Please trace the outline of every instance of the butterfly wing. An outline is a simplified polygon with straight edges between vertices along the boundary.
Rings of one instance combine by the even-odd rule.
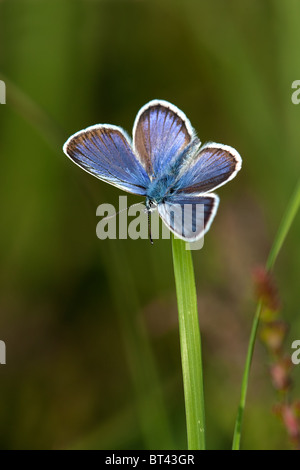
[[[232,147],[220,144],[212,143],[208,143],[201,147],[192,155],[184,161],[179,170],[177,178],[177,187],[178,193],[183,193],[208,192],[216,189],[235,177],[238,172],[241,168],[242,160],[238,152]]]
[[[76,133],[69,138],[64,145],[63,149],[66,155],[79,166],[94,176],[121,189],[134,194],[145,195],[146,189],[150,182],[149,178],[145,170],[134,154],[130,144],[129,139],[123,130],[119,127],[111,125],[95,125]]]
[[[141,108],[136,118],[133,129],[133,144],[134,150],[141,163],[146,170],[151,179],[156,178],[163,174],[171,163],[194,138],[194,131],[190,123],[185,114],[172,104],[162,100],[153,100]]]
[[[181,195],[177,195],[158,205],[158,212],[166,226],[178,237],[188,242],[193,242],[201,239],[209,229],[218,208],[219,200],[218,196],[214,194],[198,194]]]

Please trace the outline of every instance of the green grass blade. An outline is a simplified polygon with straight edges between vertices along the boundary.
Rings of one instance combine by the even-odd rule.
[[[257,307],[252,326],[246,359],[245,367],[242,381],[240,401],[234,430],[232,450],[236,450],[240,449],[242,423],[246,400],[251,363],[253,354],[262,305],[262,301],[259,301]],[[272,270],[276,260],[297,213],[300,207],[300,181],[299,179],[296,189],[293,194],[288,205],[279,227],[269,254],[266,264],[266,270]]]
[[[255,314],[252,325],[250,336],[248,349],[247,353],[245,366],[242,380],[240,401],[236,420],[233,439],[232,450],[239,450],[240,448],[241,433],[243,417],[245,407],[248,384],[251,365],[256,337],[260,316],[262,305],[260,301],[257,306]]]
[[[201,342],[198,315],[197,306],[197,299],[191,251],[185,249],[185,242],[179,239],[172,238],[173,261],[178,307],[180,341],[184,391],[188,444],[188,450],[194,450],[205,449],[205,417],[204,404],[203,381],[201,347]]]
[[[267,260],[266,267],[267,270],[272,270],[275,262],[284,242],[287,235],[289,231],[300,205],[300,179],[291,198],[286,211],[283,217],[276,236],[272,246]]]

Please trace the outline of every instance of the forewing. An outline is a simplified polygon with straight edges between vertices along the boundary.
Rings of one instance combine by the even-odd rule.
[[[242,160],[238,152],[232,147],[220,144],[212,143],[208,143],[203,146],[190,158],[184,162],[179,171],[177,181],[178,192],[189,193],[199,192],[203,193],[214,190],[218,187],[233,179],[241,168]]]
[[[134,150],[151,179],[156,178],[163,174],[166,170],[168,166],[182,151],[191,141],[194,136],[194,131],[190,123],[185,114],[172,104],[162,100],[153,100],[141,108],[136,118],[133,129],[133,142]]]
[[[178,237],[186,241],[191,242],[199,240],[209,229],[216,213],[219,202],[218,196],[214,194],[194,194],[192,195],[185,195],[173,197],[171,200],[158,205],[158,211],[163,221],[172,232]]]
[[[134,194],[145,195],[145,192],[150,182],[149,178],[145,170],[134,154],[128,138],[123,130],[117,126],[109,125],[96,125],[90,127],[71,136],[66,142],[63,149],[67,156],[78,165],[89,173],[104,181]]]

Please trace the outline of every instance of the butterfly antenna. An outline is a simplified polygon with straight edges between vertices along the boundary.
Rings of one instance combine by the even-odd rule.
[[[115,217],[119,214],[123,212],[128,210],[129,207],[133,207],[142,203],[137,203],[122,209],[114,214],[110,216],[104,217],[102,220],[104,221]]]
[[[151,233],[151,221],[150,210],[148,210],[148,233],[150,242],[153,246],[153,241]]]

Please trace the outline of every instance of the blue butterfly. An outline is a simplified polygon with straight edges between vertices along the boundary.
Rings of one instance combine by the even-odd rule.
[[[146,197],[146,209],[148,213],[157,208],[160,216],[169,229],[178,237],[189,242],[197,241],[208,231],[215,216],[219,202],[218,196],[211,192],[235,177],[241,168],[242,160],[238,152],[230,146],[210,142],[202,145],[185,114],[174,105],[164,100],[152,100],[140,109],[136,117],[133,128],[133,144],[125,131],[117,126],[105,124],[94,125],[76,133],[67,140],[63,148],[65,154],[75,163],[92,175],[127,192]],[[183,224],[183,213],[191,218],[192,224]],[[200,206],[205,209],[201,211],[195,210]]]

